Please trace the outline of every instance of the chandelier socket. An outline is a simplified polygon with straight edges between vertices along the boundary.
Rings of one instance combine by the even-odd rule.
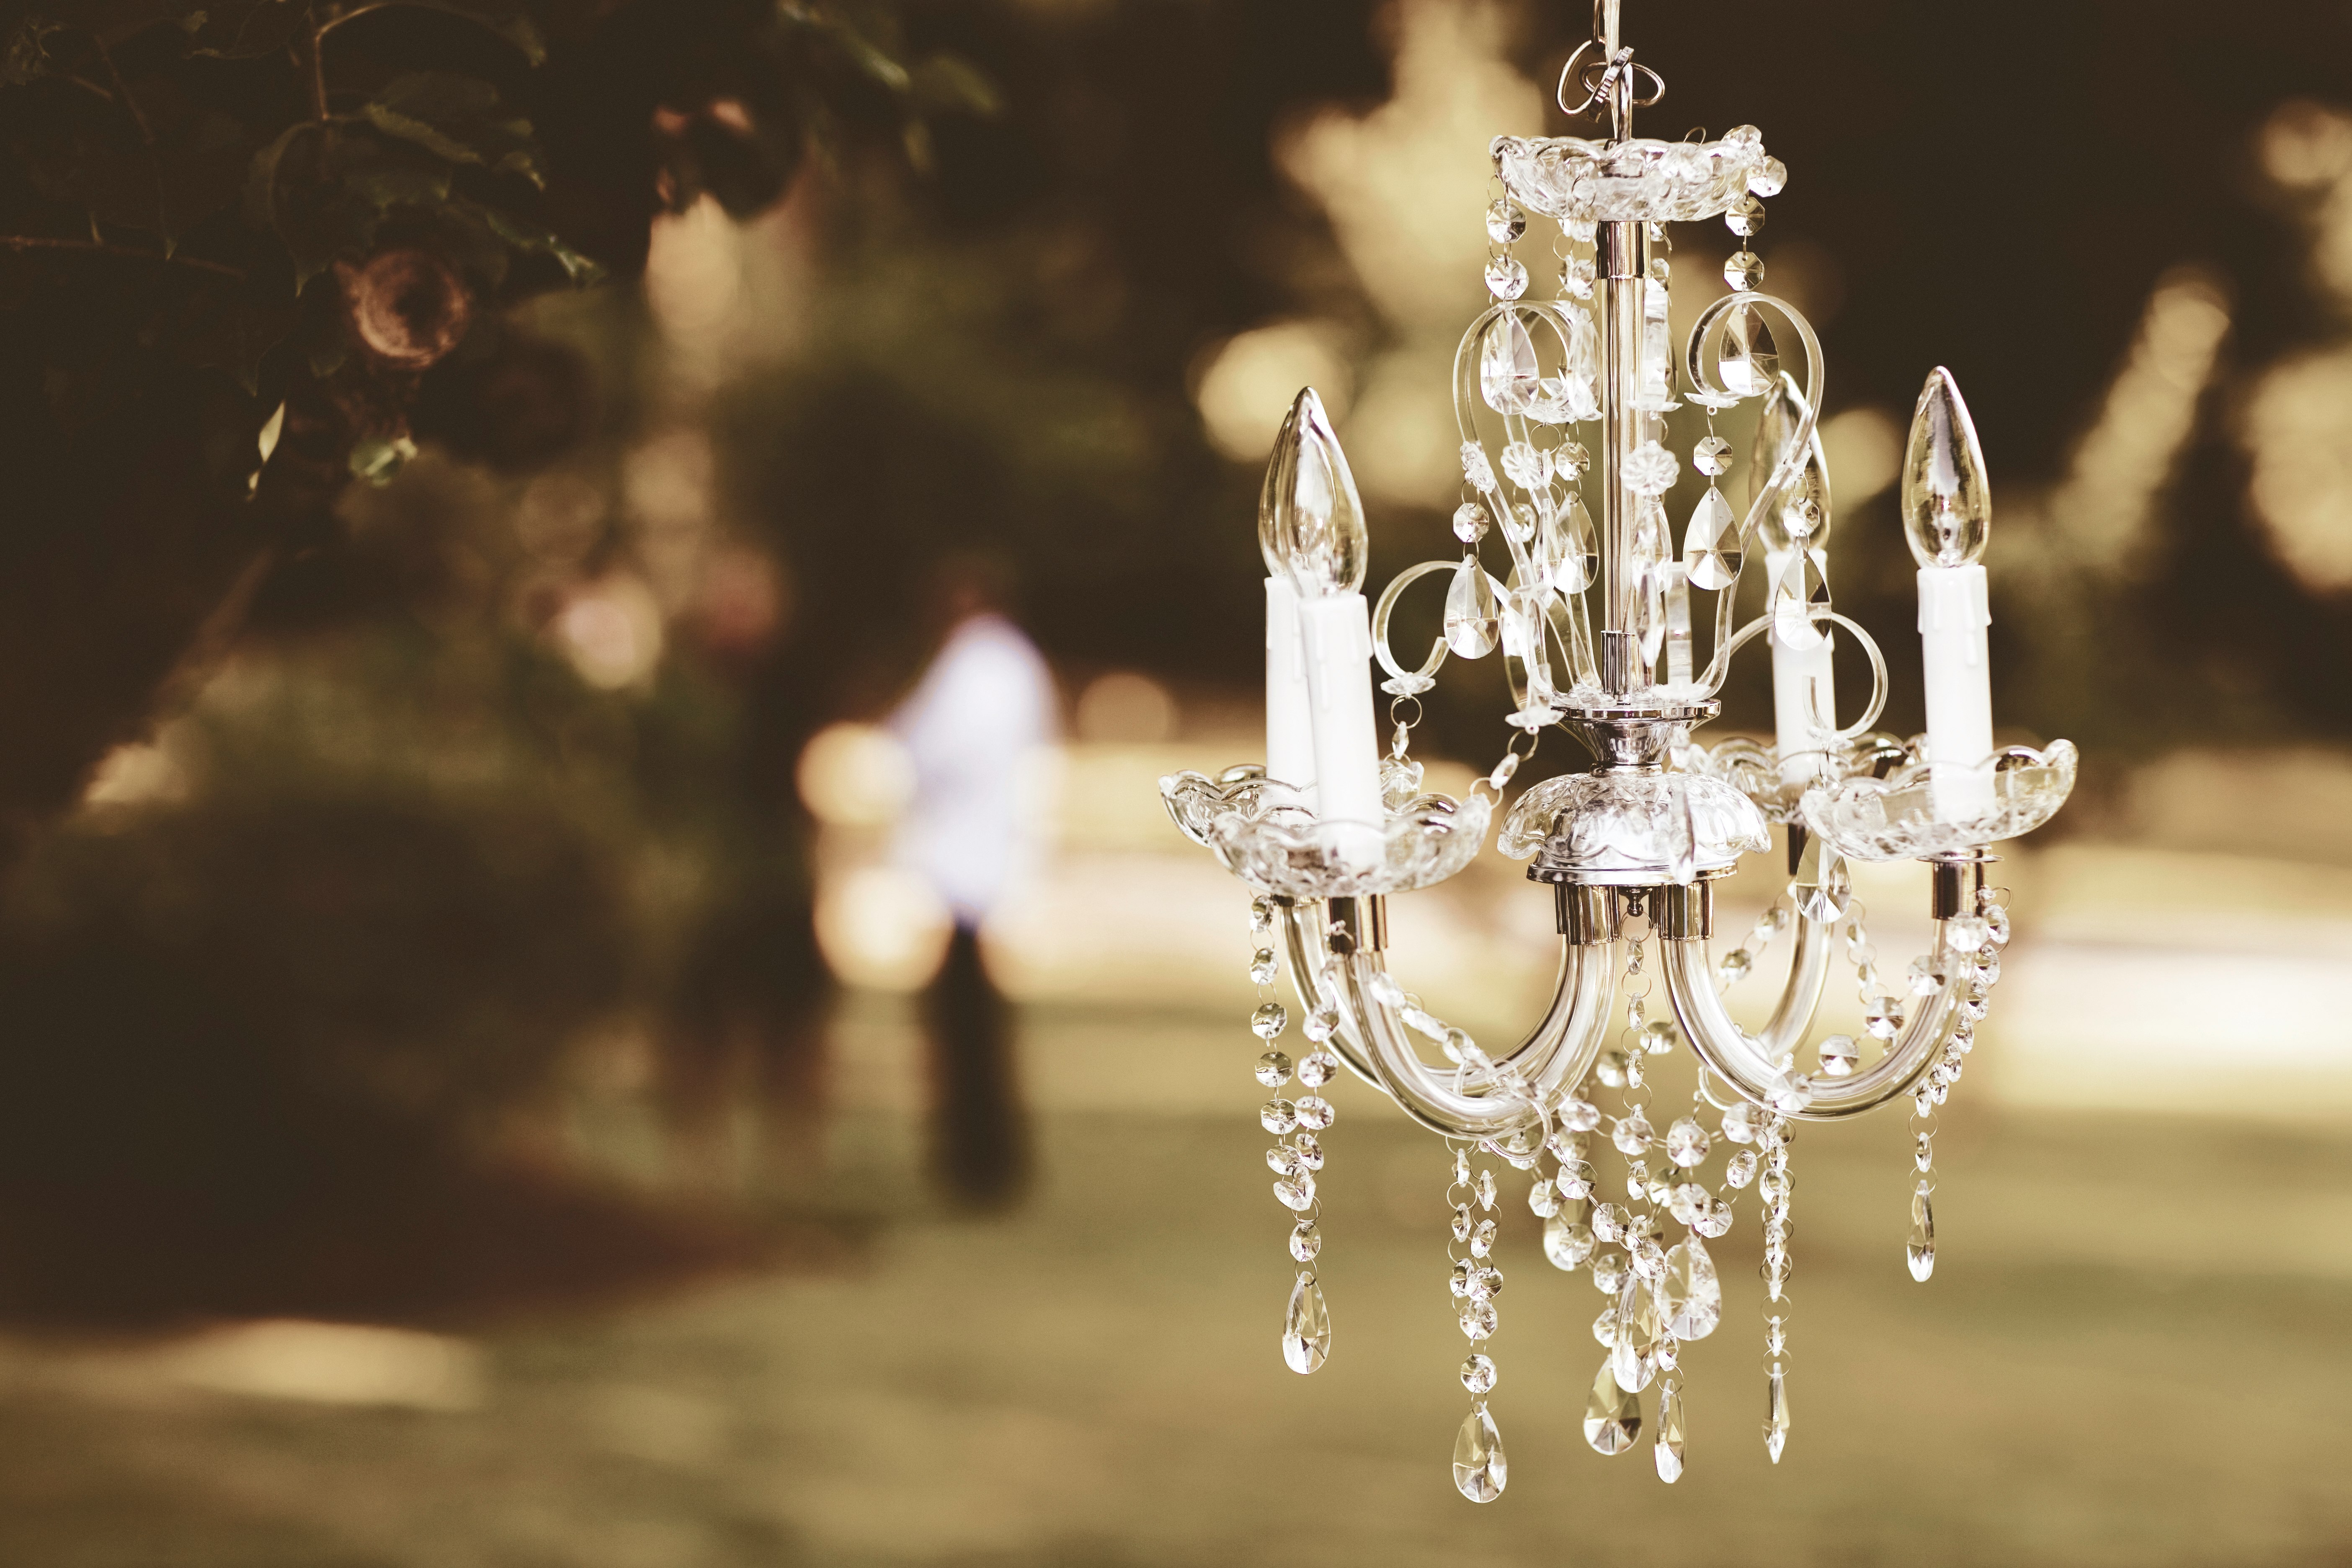
[[[1927,859],[1931,869],[1931,918],[1938,921],[1977,913],[1979,895],[1986,884],[1986,867],[2000,858],[1978,850],[1937,855]]]
[[[1360,952],[1384,952],[1388,945],[1385,898],[1379,895],[1354,896],[1328,900],[1328,945],[1333,952],[1345,956]]]
[[[1663,940],[1673,942],[1705,941],[1712,937],[1714,920],[1713,879],[1704,878],[1689,884],[1665,884],[1651,890],[1651,918],[1654,929]]]
[[[1604,886],[1562,882],[1555,884],[1557,929],[1570,944],[1579,946],[1606,945],[1619,940],[1622,913],[1617,889]]]

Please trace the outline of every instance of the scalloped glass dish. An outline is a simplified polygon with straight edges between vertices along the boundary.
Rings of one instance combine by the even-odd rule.
[[[1215,780],[1191,771],[1161,779],[1161,796],[1179,829],[1213,851],[1230,872],[1265,891],[1306,900],[1404,892],[1433,885],[1461,871],[1482,847],[1491,817],[1491,804],[1477,794],[1459,802],[1440,794],[1420,794],[1390,811],[1383,825],[1383,853],[1379,865],[1351,868],[1338,853],[1335,825],[1318,823],[1305,809],[1288,804],[1269,805],[1263,767],[1249,765],[1225,770]]]
[[[1491,145],[1498,174],[1510,195],[1524,205],[1556,218],[1599,222],[1697,220],[1719,216],[1750,189],[1750,183],[1771,163],[1754,128],[1743,128],[1722,140],[1701,143],[1638,138],[1614,145],[1600,139],[1497,137]]]
[[[1722,781],[1753,801],[1769,821],[1782,824],[1803,823],[1802,798],[1818,782],[1790,784],[1781,781],[1777,747],[1737,736],[1711,747],[1695,744],[1676,753],[1677,763],[1696,774]],[[1858,776],[1874,777],[1916,758],[1913,744],[1884,732],[1874,732],[1839,743],[1822,755],[1832,779]]]
[[[1737,789],[1717,779],[1688,773],[1617,774],[1579,773],[1555,776],[1526,790],[1507,816],[1498,840],[1500,852],[1517,860],[1536,858],[1539,879],[1630,884],[1687,879],[1692,874],[1727,869],[1746,852],[1769,848],[1769,828],[1761,811]]]
[[[1936,813],[1934,775],[1940,765],[1916,761],[1885,780],[1858,776],[1809,791],[1803,800],[1803,821],[1814,832],[1850,858],[1870,862],[1927,857],[1967,849],[2028,833],[2046,822],[2070,795],[2076,774],[2078,753],[2071,742],[2061,739],[2042,752],[2021,746],[2006,748],[1970,771],[1985,781],[1966,793],[1990,795],[1990,807],[1946,821]]]

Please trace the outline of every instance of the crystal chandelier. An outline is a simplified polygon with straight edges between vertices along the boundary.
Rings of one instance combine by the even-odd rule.
[[[1813,330],[1790,304],[1759,290],[1766,268],[1749,245],[1787,174],[1751,126],[1710,142],[1635,139],[1631,118],[1664,89],[1620,41],[1619,0],[1598,0],[1594,33],[1562,69],[1561,108],[1605,117],[1606,139],[1498,137],[1490,148],[1501,193],[1486,211],[1488,308],[1468,327],[1454,363],[1464,490],[1452,521],[1465,553],[1402,573],[1366,614],[1366,526],[1348,464],[1313,389],[1302,391],[1279,433],[1261,497],[1260,538],[1267,563],[1267,762],[1161,781],[1177,826],[1252,888],[1257,1082],[1278,1092],[1259,1110],[1297,1268],[1280,1342],[1289,1367],[1312,1373],[1330,1353],[1330,1319],[1316,1270],[1328,1080],[1349,1069],[1450,1146],[1451,1308],[1470,1344],[1453,1479],[1474,1502],[1500,1496],[1507,1467],[1487,1397],[1496,1385],[1497,1163],[1528,1173],[1547,1261],[1598,1288],[1600,1359],[1582,1427],[1592,1448],[1614,1456],[1650,1431],[1658,1474],[1673,1482],[1685,1463],[1680,1347],[1719,1326],[1726,1297],[1706,1244],[1728,1233],[1738,1195],[1753,1186],[1761,1207],[1766,1448],[1777,1463],[1786,1444],[1793,1131],[1899,1102],[1915,1119],[1907,1267],[1923,1282],[1934,1269],[1934,1123],[1972,1047],[2011,931],[1986,846],[2041,826],[2073,787],[2074,748],[1994,747],[1987,667],[1989,494],[1976,435],[1950,374],[1935,370],[1918,399],[1901,473],[1901,513],[1917,571],[1928,731],[1907,741],[1874,731],[1888,678],[1871,636],[1832,608],[1826,577],[1832,488],[1816,426],[1824,367]],[[1525,788],[1500,824],[1497,847],[1553,889],[1562,956],[1549,1007],[1519,1044],[1492,1052],[1433,1014],[1387,970],[1385,897],[1444,881],[1477,855],[1513,775],[1554,727],[1580,742],[1592,763]],[[1444,660],[1501,654],[1515,706],[1501,761],[1460,800],[1423,791],[1410,731]],[[1845,863],[1906,858],[1929,864],[1932,944],[1904,970],[1883,975]],[[1667,224],[1718,217],[1742,240],[1723,270],[1731,291],[1700,311],[1678,353],[1668,334]],[[1772,658],[1775,742],[1696,743],[1736,652],[1761,638]],[[1771,844],[1770,822],[1786,825],[1786,883],[1738,945],[1711,960],[1716,881]],[[1444,634],[1416,668],[1395,657],[1389,625],[1401,594],[1426,576],[1444,578]],[[1792,949],[1782,993],[1753,1032],[1735,1021],[1723,995],[1783,931]],[[1812,1023],[1841,944],[1867,1020],[1864,1036],[1813,1037]],[[1687,405],[1691,466],[1708,481],[1675,547],[1664,500],[1685,458],[1667,445],[1667,413]],[[1532,300],[1518,247],[1535,214],[1559,224],[1559,297]],[[1689,1109],[1650,1107],[1650,1063],[1686,1045],[1696,1064]],[[1870,697],[1841,724],[1831,661],[1840,635],[1869,661]],[[1743,461],[1716,420],[1758,399],[1742,513],[1717,482]],[[1292,1016],[1270,990],[1286,965],[1307,1043],[1296,1062],[1279,1045]],[[1392,743],[1380,756],[1367,665],[1376,658],[1391,700]],[[1694,631],[1693,592],[1715,595],[1705,664]],[[1739,622],[1741,584],[1761,574],[1761,614]]]

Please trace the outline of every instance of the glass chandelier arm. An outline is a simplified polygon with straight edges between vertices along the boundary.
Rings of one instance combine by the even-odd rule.
[[[1811,1028],[1827,983],[1834,941],[1834,922],[1820,922],[1800,914],[1796,921],[1790,969],[1780,997],[1759,1041],[1765,1058],[1779,1061],[1802,1044]]]
[[[1370,981],[1384,968],[1378,953],[1358,953],[1342,961],[1337,971],[1346,997],[1343,1016],[1361,1023],[1383,1089],[1412,1119],[1445,1137],[1482,1140],[1496,1138],[1530,1123],[1537,1112],[1528,1099],[1491,1085],[1457,1089],[1454,1069],[1423,1063],[1399,1016],[1370,994]],[[1615,976],[1609,946],[1564,943],[1558,980],[1547,1015],[1517,1047],[1495,1064],[1514,1068],[1536,1101],[1549,1107],[1590,1071],[1610,1028]]]
[[[1892,686],[1883,651],[1864,628],[1848,617],[1825,606],[1814,605],[1809,612],[1813,621],[1828,621],[1846,629],[1864,653],[1873,671],[1873,693],[1859,720],[1833,732],[1831,738],[1849,742],[1868,733],[1880,718]],[[1772,617],[1768,615],[1752,620],[1719,646],[1718,658],[1727,668],[1730,656],[1749,641],[1771,628]],[[1722,602],[1727,605],[1731,590],[1725,590]]]
[[[1790,1043],[1777,1048],[1741,1029],[1730,1016],[1716,989],[1704,940],[1661,942],[1666,989],[1679,1024],[1707,1069],[1746,1100],[1799,1121],[1832,1121],[1869,1110],[1913,1089],[1933,1062],[1951,1027],[1960,1000],[1956,964],[1942,989],[1920,1004],[1885,1056],[1871,1068],[1844,1079],[1815,1075],[1809,1079],[1810,1097],[1800,1108],[1790,1099],[1796,1076],[1782,1066],[1801,1038],[1801,1030]],[[1942,922],[1937,924],[1936,951],[1946,951]]]

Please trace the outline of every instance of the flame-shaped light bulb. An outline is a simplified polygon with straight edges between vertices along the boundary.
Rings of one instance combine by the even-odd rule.
[[[1258,538],[1270,572],[1286,573],[1304,598],[1357,592],[1367,574],[1368,538],[1360,499],[1346,458],[1318,395],[1310,386],[1300,390],[1278,433],[1261,492]]]
[[[1988,542],[1991,509],[1980,444],[1952,374],[1940,365],[1930,374],[1917,402],[1908,437],[1902,480],[1901,505],[1909,549],[1922,567],[1949,567],[1971,564],[1980,558]]]

